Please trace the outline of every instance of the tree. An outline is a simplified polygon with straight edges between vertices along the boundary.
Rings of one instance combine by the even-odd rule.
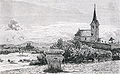
[[[30,50],[34,48],[35,47],[30,44],[32,43],[27,43],[26,47],[25,48],[26,50]]]
[[[63,39],[61,38],[59,39],[58,39],[57,43],[57,47],[60,49],[64,48],[63,47]]]

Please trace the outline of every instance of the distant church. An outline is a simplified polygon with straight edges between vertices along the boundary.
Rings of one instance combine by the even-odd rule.
[[[80,41],[93,42],[98,42],[99,40],[99,25],[100,25],[97,19],[96,12],[96,5],[94,5],[94,12],[92,21],[90,25],[91,27],[91,29],[81,29],[83,30],[79,29],[78,31],[75,35],[75,38],[79,38],[80,40]]]

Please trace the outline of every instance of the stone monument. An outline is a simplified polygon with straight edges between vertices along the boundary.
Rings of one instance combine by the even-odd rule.
[[[65,52],[63,50],[57,49],[51,49],[47,51],[46,52],[46,58],[48,66],[48,69],[45,70],[45,72],[53,72],[51,73],[59,72],[63,71],[61,68],[62,61],[64,57],[61,55]]]

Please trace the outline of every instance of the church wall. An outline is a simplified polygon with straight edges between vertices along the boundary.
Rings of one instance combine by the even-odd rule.
[[[103,43],[91,42],[84,42],[84,41],[82,42],[90,46],[92,45],[92,47],[98,49],[111,50],[111,46],[112,45]]]
[[[87,37],[83,36],[84,37],[80,37],[81,41],[85,41],[90,42],[91,41],[91,37]]]
[[[109,44],[111,45],[111,49],[115,49],[120,48],[120,44]]]
[[[99,27],[97,22],[95,25],[94,21],[92,24],[91,22],[91,33],[92,39],[90,39],[94,42],[96,42],[98,40],[99,36]]]
[[[103,43],[92,43],[94,44],[93,47],[99,49],[111,50],[111,45]]]
[[[84,31],[81,30],[80,32],[81,36],[91,36],[91,30],[82,30]]]

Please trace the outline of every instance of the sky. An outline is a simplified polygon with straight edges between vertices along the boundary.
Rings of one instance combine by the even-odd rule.
[[[55,41],[56,39],[60,37],[67,38],[73,37],[74,33],[79,29],[77,28],[81,28],[87,25],[88,25],[89,28],[90,26],[89,24],[91,23],[93,15],[94,4],[96,4],[97,16],[97,18],[100,24],[101,28],[101,30],[106,30],[108,34],[111,28],[113,29],[110,31],[119,31],[120,25],[120,4],[119,0],[0,0],[0,31],[2,35],[1,34],[0,39],[2,43],[6,43],[6,41],[8,41],[7,43],[14,43],[19,42],[17,43],[21,42],[17,40],[22,36],[26,38],[25,40],[29,39],[33,39],[37,41],[44,41],[46,38],[46,41],[50,42],[51,40]],[[8,29],[8,24],[11,19],[13,19],[17,21],[19,25],[19,26],[23,28],[23,30],[16,31],[14,30],[6,31],[7,27]],[[16,40],[10,38],[13,38],[15,36]],[[102,28],[105,26],[105,29]],[[110,34],[106,36],[108,37]],[[104,37],[104,34],[100,34],[103,35]],[[62,22],[62,27],[61,25]],[[66,27],[67,25],[67,29]]]
[[[4,0],[6,1],[7,1],[6,4],[7,5],[1,6],[1,10],[2,8],[6,8],[1,11],[3,11],[1,15],[2,16],[7,15],[5,16],[10,16],[16,19],[21,23],[26,24],[34,24],[38,23],[42,25],[48,25],[49,23],[52,24],[55,22],[62,22],[66,21],[71,22],[88,23],[90,23],[92,18],[93,10],[93,5],[96,4],[97,8],[97,15],[98,19],[102,25],[112,25],[119,26],[120,22],[119,15],[120,17],[120,7],[119,0],[13,0],[13,4],[14,5],[10,4],[10,0]],[[41,23],[42,22],[44,23]]]

